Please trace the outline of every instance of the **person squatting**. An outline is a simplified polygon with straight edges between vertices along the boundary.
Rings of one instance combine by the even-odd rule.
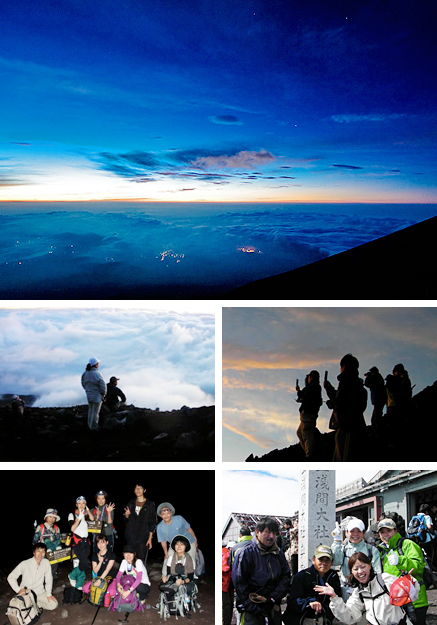
[[[369,544],[365,539],[365,525],[360,519],[351,517],[345,528],[345,539],[338,523],[332,533],[333,541],[331,545],[318,545],[313,554],[310,567],[291,573],[291,563],[278,544],[280,535],[278,523],[274,518],[264,517],[257,523],[253,537],[248,537],[246,531],[230,549],[222,545],[222,579],[223,625],[231,625],[234,593],[239,625],[331,625],[335,619],[347,625],[358,623],[362,625],[425,625],[428,603],[425,585],[423,581],[425,560],[421,546],[413,540],[402,538],[393,519],[384,517],[377,523],[378,545]],[[285,532],[291,537],[289,524]]]
[[[168,502],[161,503],[156,511],[155,504],[145,496],[146,490],[142,484],[136,484],[131,498],[124,509],[123,515],[125,544],[121,551],[122,557],[120,565],[114,550],[114,540],[117,535],[114,525],[115,505],[109,501],[107,492],[102,490],[96,493],[94,502],[90,507],[82,494],[75,501],[72,511],[68,516],[69,532],[63,536],[65,545],[61,544],[61,533],[58,524],[61,518],[55,508],[47,508],[43,523],[35,524],[32,557],[19,563],[6,579],[18,598],[29,595],[29,600],[36,611],[55,610],[58,606],[58,601],[53,593],[53,584],[58,565],[50,562],[61,560],[62,550],[71,545],[71,553],[64,559],[72,559],[72,569],[68,575],[70,586],[64,590],[64,603],[70,594],[88,595],[98,588],[103,592],[101,604],[114,611],[142,611],[154,606],[146,605],[151,586],[147,568],[148,551],[152,548],[152,538],[156,532],[163,551],[163,561],[160,590],[174,587],[174,592],[183,587],[185,597],[190,598],[197,589],[194,582],[197,578],[196,559],[198,544],[196,534],[188,521],[182,515],[176,515],[174,506]],[[186,601],[186,616],[190,613],[190,601]],[[122,610],[127,603],[135,608]]]

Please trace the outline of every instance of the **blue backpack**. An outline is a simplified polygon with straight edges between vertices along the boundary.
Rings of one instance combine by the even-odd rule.
[[[407,530],[407,534],[408,538],[414,541],[419,544],[425,542],[428,536],[428,530],[424,513],[419,513],[413,516],[408,526]]]

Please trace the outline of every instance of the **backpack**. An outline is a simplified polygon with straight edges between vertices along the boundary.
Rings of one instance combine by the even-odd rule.
[[[68,587],[64,589],[63,600],[63,604],[71,605],[72,604],[81,603],[83,598],[83,591],[78,589],[74,587]]]
[[[120,593],[117,593],[111,603],[110,608],[111,611],[120,612],[127,612],[142,611],[145,607],[139,600],[135,590],[125,599],[123,599]],[[121,579],[120,583],[124,590],[130,589],[135,582],[135,577],[128,575],[123,575]]]
[[[408,526],[407,531],[408,538],[414,541],[419,544],[425,542],[428,536],[428,530],[425,516],[422,512],[418,514],[413,516]]]
[[[11,625],[32,625],[37,622],[40,617],[41,612],[37,605],[36,600],[32,591],[28,591],[25,595],[17,595],[12,598],[8,606],[6,613],[7,616]]]
[[[194,572],[196,577],[200,577],[201,575],[205,574],[205,561],[202,553],[198,548],[196,551],[195,566],[195,570]]]
[[[161,592],[159,606],[159,615],[165,620],[169,617],[174,615],[177,619],[178,616],[184,617],[188,614],[190,607],[190,601],[187,595],[187,591],[185,585],[178,586],[174,581],[174,577],[163,583],[161,583],[159,587]]]
[[[111,579],[112,578],[108,577],[101,581],[103,582],[99,586],[95,586],[93,582],[91,583],[88,600],[92,604],[98,606],[104,605],[104,601],[106,592],[108,588]]]

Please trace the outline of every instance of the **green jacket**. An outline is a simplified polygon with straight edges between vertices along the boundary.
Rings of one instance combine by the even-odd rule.
[[[401,537],[400,533],[396,533],[389,541],[388,547],[383,543],[378,547],[382,555],[383,572],[399,577],[403,571],[408,572],[413,568],[412,575],[421,585],[418,600],[412,605],[416,608],[428,606],[428,602],[426,588],[422,581],[425,564],[421,547],[414,542],[408,539],[404,539],[402,545],[403,555],[400,555],[396,545]],[[388,561],[388,556],[391,550],[399,555],[399,561],[397,565],[390,565]]]

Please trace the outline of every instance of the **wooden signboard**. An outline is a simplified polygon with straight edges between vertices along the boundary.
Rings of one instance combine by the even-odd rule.
[[[88,530],[89,533],[101,533],[103,523],[101,522],[103,521],[95,521],[87,520]]]
[[[60,550],[51,551],[47,551],[46,557],[49,561],[51,565],[64,561],[71,559],[71,547],[67,547]]]

